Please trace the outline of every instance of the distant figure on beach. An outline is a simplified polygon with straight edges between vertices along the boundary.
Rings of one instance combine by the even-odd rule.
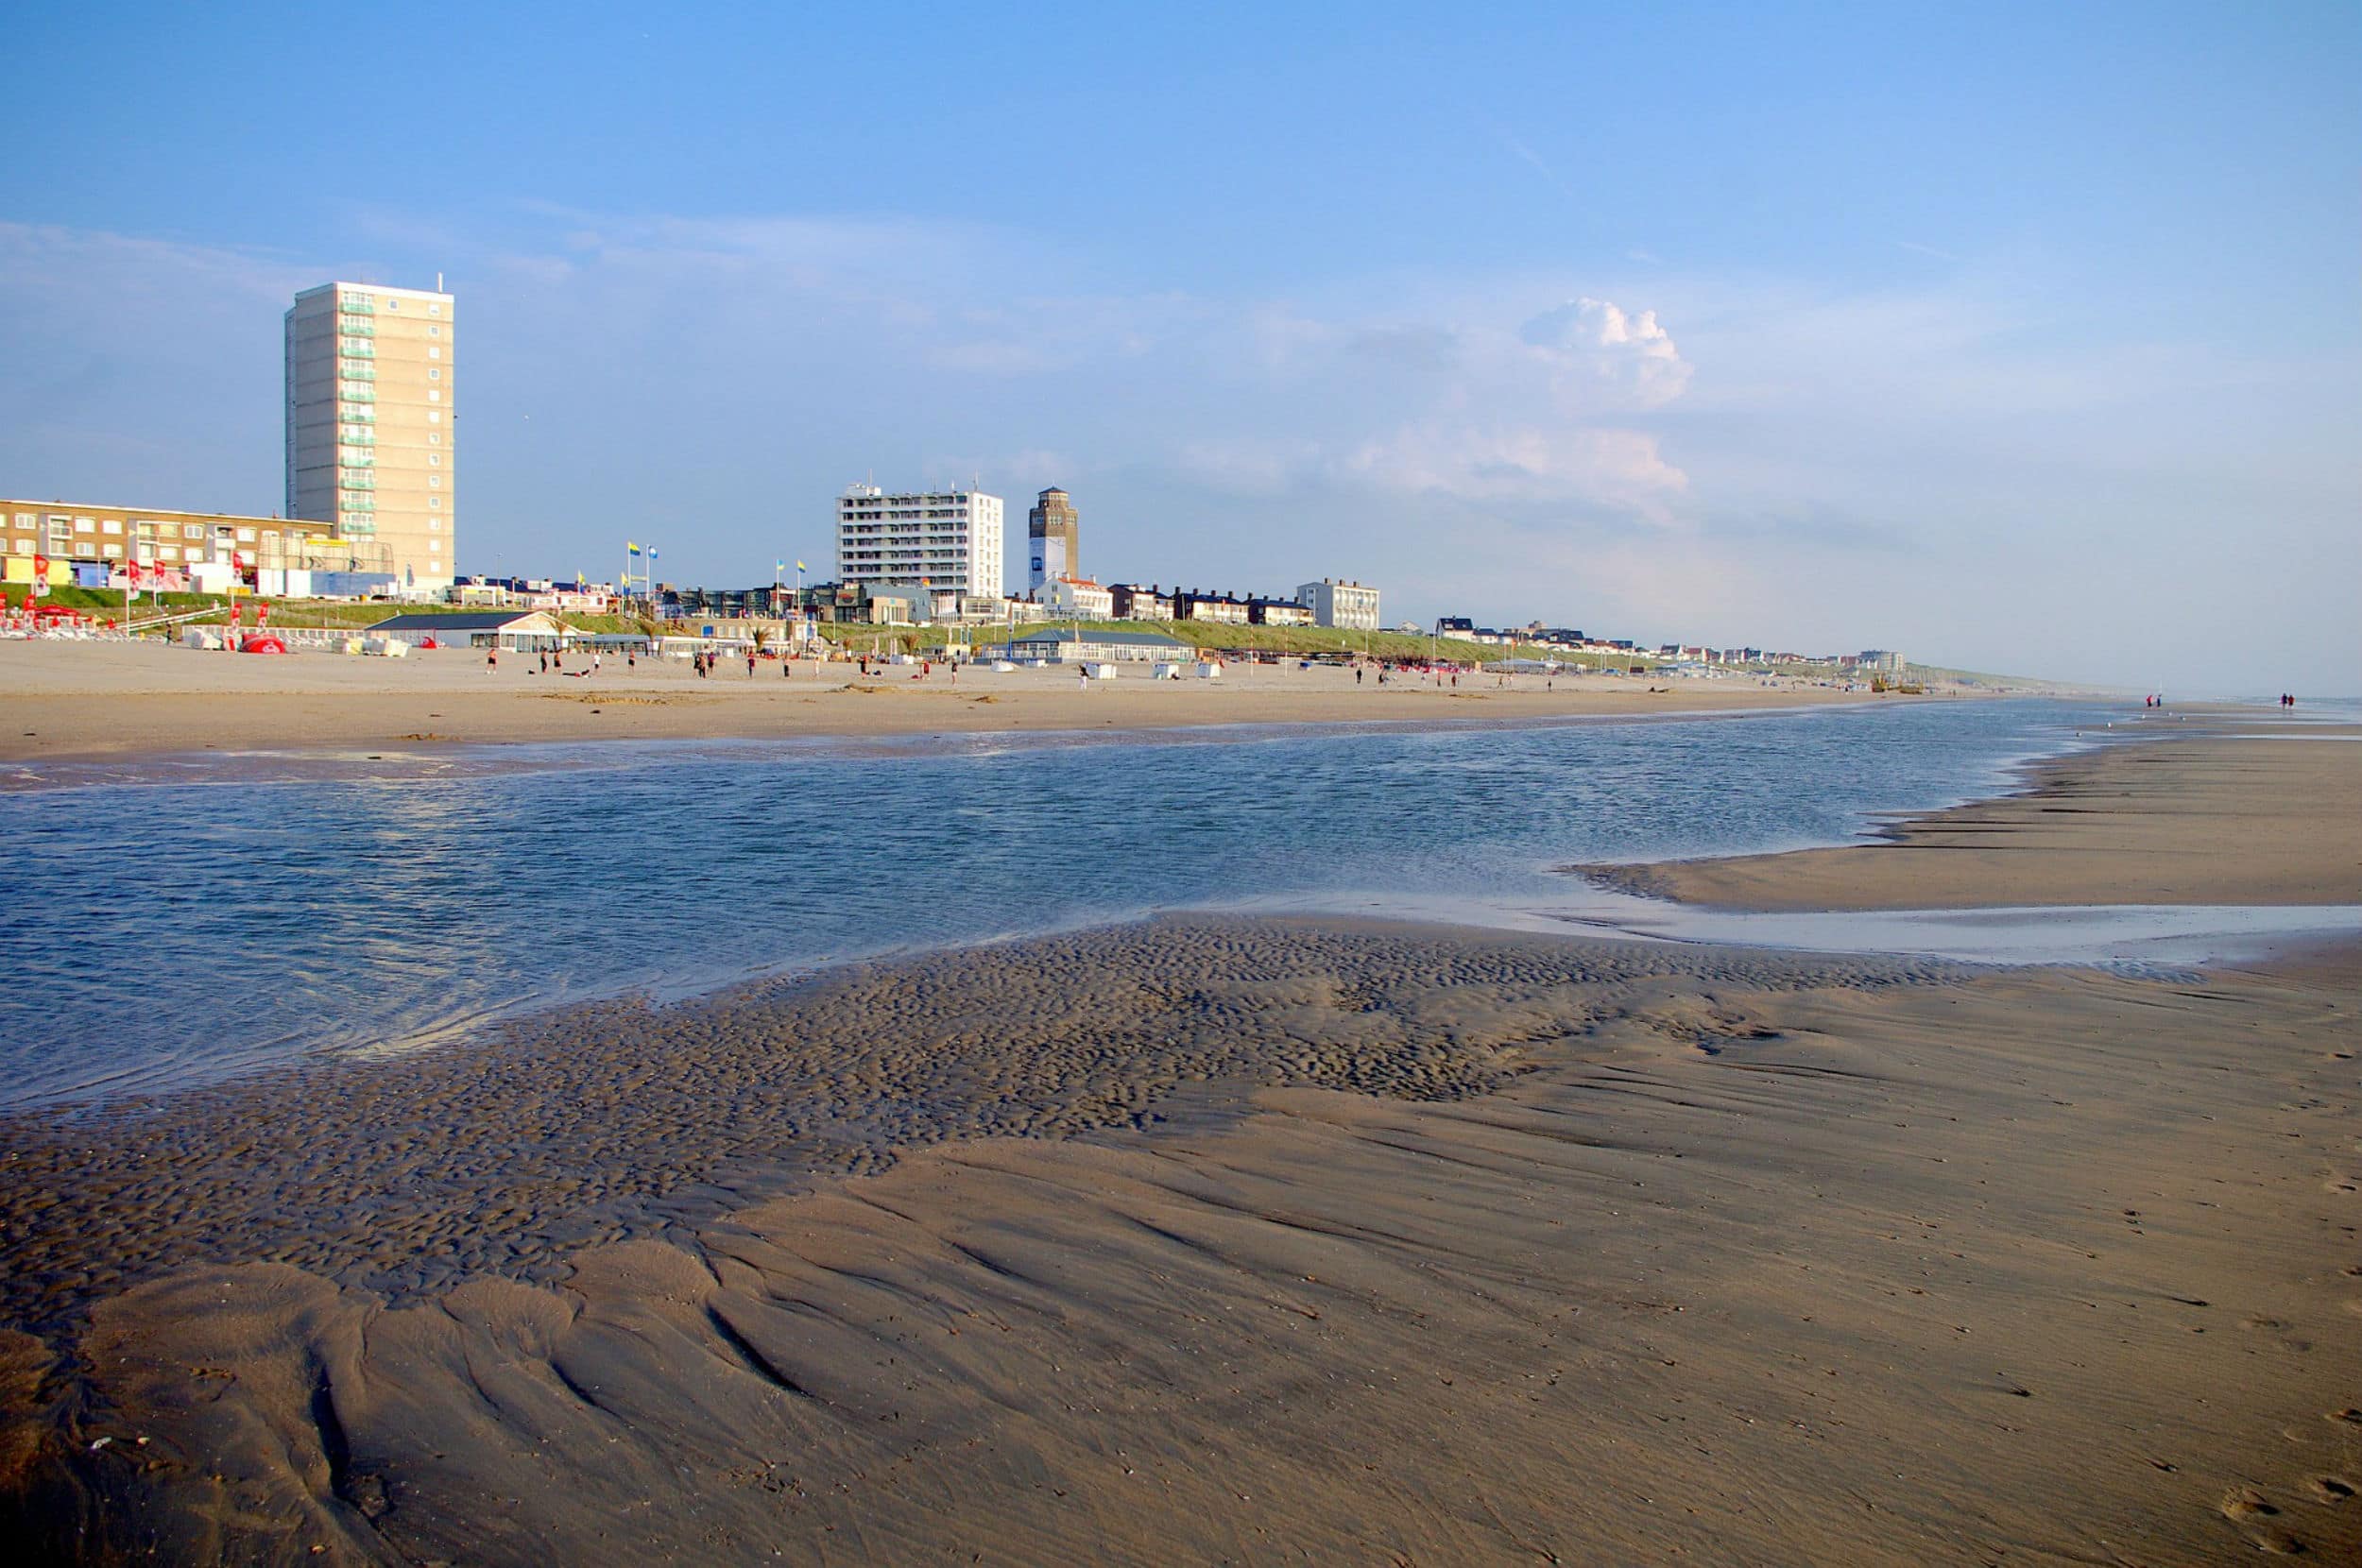
[[[754,678],[757,673],[757,654],[751,650],[746,656],[747,674],[750,679]]]
[[[497,648],[495,647],[488,650],[488,673],[497,673]]]
[[[780,660],[783,679],[792,678],[792,672],[793,658],[792,655],[783,655]]]
[[[1078,666],[1078,678],[1081,690],[1087,692],[1089,682],[1089,673],[1087,668],[1083,666]]]
[[[1364,672],[1362,667],[1357,666],[1355,672],[1357,686],[1363,684]]]
[[[547,673],[549,661],[546,650],[541,650],[539,656],[539,668],[538,673]]]
[[[594,675],[598,673],[602,666],[602,656],[594,651],[591,663],[590,673]]]

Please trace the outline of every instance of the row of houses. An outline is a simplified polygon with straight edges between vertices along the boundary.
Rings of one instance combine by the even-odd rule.
[[[1891,650],[1866,650],[1857,654],[1810,656],[1789,651],[1768,651],[1753,647],[1716,648],[1703,645],[1665,644],[1657,650],[1659,657],[1675,662],[1772,669],[1807,667],[1833,667],[1847,671],[1901,674],[1908,663],[1901,653]]]
[[[1441,617],[1436,622],[1437,635],[1489,645],[1538,646],[1546,649],[1610,655],[1637,655],[1645,652],[1634,639],[1594,638],[1579,629],[1548,626],[1535,622],[1523,627],[1506,629],[1483,626],[1465,617]]]
[[[1121,584],[1104,587],[1087,579],[1061,577],[1047,580],[1035,602],[1053,619],[1155,622],[1195,621],[1238,625],[1306,626],[1336,623],[1320,620],[1320,611],[1302,597],[1282,598],[1177,588],[1168,592],[1158,585]],[[1375,627],[1375,589],[1372,593],[1371,624]]]
[[[1903,655],[1893,650],[1866,650],[1857,654],[1814,656],[1743,646],[1719,647],[1675,643],[1657,645],[1652,652],[1658,660],[1683,664],[1741,666],[1760,669],[1820,666],[1867,673],[1902,673],[1907,664]],[[1435,624],[1438,635],[1490,645],[1515,645],[1601,655],[1641,655],[1649,652],[1632,639],[1594,638],[1578,629],[1548,626],[1536,622],[1514,630],[1481,626],[1468,617],[1440,617]]]

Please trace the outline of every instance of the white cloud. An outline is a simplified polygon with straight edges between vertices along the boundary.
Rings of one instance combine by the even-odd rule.
[[[1614,302],[1583,296],[1530,318],[1521,329],[1521,340],[1550,361],[1554,387],[1566,402],[1580,407],[1595,403],[1600,396],[1638,408],[1660,408],[1682,395],[1693,373],[1652,309],[1632,315]]]

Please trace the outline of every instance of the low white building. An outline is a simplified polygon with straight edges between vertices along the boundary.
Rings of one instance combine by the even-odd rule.
[[[465,613],[402,613],[365,627],[368,639],[402,642],[418,648],[432,640],[440,648],[493,649],[521,652],[545,651],[565,648],[571,641],[567,627],[544,610],[514,610]]]
[[[1115,600],[1112,590],[1094,582],[1070,576],[1049,578],[1039,590],[1039,600],[1053,618],[1075,618],[1099,621],[1115,619]]]
[[[1005,656],[1011,660],[1042,659],[1059,663],[1175,662],[1194,655],[1190,646],[1175,639],[1154,633],[1084,631],[1079,638],[1071,627],[1046,627],[1018,634],[1006,644]]]
[[[1324,578],[1319,582],[1301,585],[1297,591],[1298,601],[1311,610],[1314,622],[1322,626],[1376,631],[1381,626],[1379,590],[1355,582]]]

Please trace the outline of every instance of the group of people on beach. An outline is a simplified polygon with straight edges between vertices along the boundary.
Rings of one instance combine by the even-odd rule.
[[[2296,700],[2293,694],[2283,693],[2279,700],[2280,706],[2285,708],[2291,708],[2296,705]]]
[[[568,672],[564,666],[562,650],[542,649],[538,654],[537,673],[555,673],[587,679],[596,674],[603,667],[603,656],[594,650],[590,655],[588,668]],[[497,673],[500,649],[495,645],[487,649],[487,673]],[[626,661],[629,666],[636,668],[636,654],[626,649]]]

